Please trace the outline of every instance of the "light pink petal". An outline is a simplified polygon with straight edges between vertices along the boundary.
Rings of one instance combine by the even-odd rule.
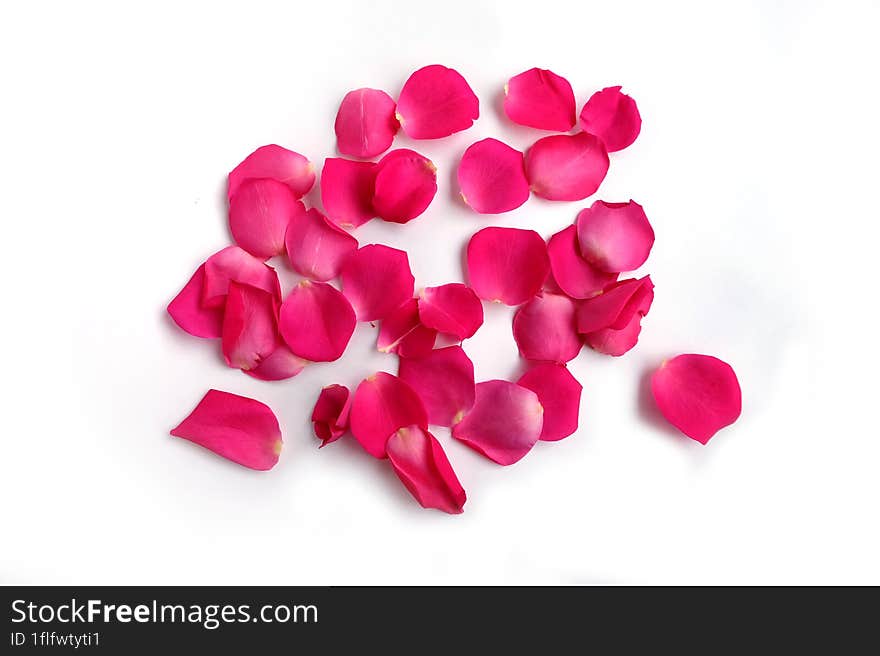
[[[544,240],[535,231],[512,228],[488,227],[476,232],[470,240],[467,249],[468,278],[472,289],[481,299],[497,301],[513,306],[520,305],[533,296],[540,290],[549,272],[549,261]]]
[[[667,361],[653,374],[651,381],[652,392],[657,406],[666,419],[688,437],[705,444],[721,429],[735,422],[740,415],[742,403],[740,386],[735,373],[730,365],[713,356],[694,354],[684,354]]]
[[[532,299],[517,310],[513,320],[513,334],[519,350],[523,357],[529,360],[563,363],[572,360],[579,353],[582,343],[576,327],[574,302],[566,296],[546,293]]]
[[[599,137],[606,145],[608,152],[613,152],[621,150],[633,143],[639,134],[641,126],[641,118],[635,102],[631,97],[620,92],[621,86],[607,88],[593,94],[582,109],[580,116],[580,123],[583,129]]]
[[[411,75],[402,88],[397,102],[397,118],[407,136],[416,139],[433,139],[445,137],[470,127],[479,116],[479,102],[475,94],[462,76],[455,70],[439,65],[430,65],[418,70]]]
[[[525,203],[529,196],[529,184],[525,175],[522,153],[498,140],[487,138],[473,144],[465,151],[460,162],[457,175],[462,197],[465,202],[478,213],[487,214],[497,214],[513,210]]]
[[[337,440],[348,430],[351,398],[350,390],[343,385],[333,384],[323,388],[314,407],[311,418],[315,434],[322,442],[321,447]]]
[[[593,349],[606,355],[617,356],[624,355],[637,344],[641,329],[641,322],[643,315],[635,312],[630,318],[627,324],[620,329],[608,328],[586,334],[583,341]]]
[[[252,399],[211,388],[187,418],[171,431],[171,435],[191,441],[243,466],[258,470],[268,470],[276,465],[282,446],[281,432],[276,417],[267,405]]]
[[[550,237],[547,247],[552,276],[561,291],[572,298],[579,299],[589,298],[617,279],[618,274],[600,271],[588,263],[580,254],[576,226],[571,225]]]
[[[314,208],[295,216],[288,227],[285,240],[287,254],[292,267],[296,272],[310,279],[325,282],[336,277],[345,261],[358,247],[357,239],[330,221]]]
[[[265,262],[236,246],[230,246],[209,257],[205,264],[205,275],[202,302],[203,307],[223,307],[231,280],[270,292],[280,304],[282,294],[277,272]]]
[[[654,241],[654,232],[641,205],[631,200],[626,203],[609,203],[599,200],[580,212],[577,217],[577,231],[580,251],[585,259],[596,268],[606,272],[632,271],[638,268],[647,260]]]
[[[243,182],[230,200],[229,215],[229,223],[232,235],[238,245],[256,257],[265,259],[281,254],[284,250],[284,240],[287,227],[294,216],[305,211],[303,203],[296,198],[288,186],[272,179],[251,179]]]
[[[609,160],[604,144],[596,137],[586,132],[581,132],[574,135],[555,135],[541,138],[530,147],[525,156],[525,169],[532,191],[537,195],[548,200],[571,201],[584,199],[597,191],[608,170]]]
[[[280,333],[292,352],[303,359],[310,361],[332,361],[338,359],[346,349],[354,330],[356,323],[354,311],[345,296],[327,283],[302,281],[290,293],[281,306],[279,320]]]
[[[372,203],[375,214],[384,220],[397,223],[406,223],[423,213],[431,203],[437,191],[436,168],[429,159],[409,149],[397,149],[389,153],[377,163]]]
[[[582,386],[564,365],[547,363],[537,365],[529,370],[519,379],[518,384],[535,392],[544,409],[542,433],[540,439],[546,441],[557,441],[570,435],[577,430],[579,422],[579,414]]]
[[[223,306],[208,308],[202,306],[201,301],[205,280],[205,264],[201,264],[188,282],[167,307],[167,311],[178,326],[191,335],[204,338],[218,338],[222,335],[223,313]]]
[[[474,403],[475,387],[473,363],[459,345],[431,351],[425,358],[400,358],[398,375],[414,389],[421,399],[427,411],[430,424],[449,427],[461,420]]]
[[[460,341],[472,337],[483,323],[484,316],[481,302],[473,290],[461,283],[451,283],[435,287],[427,287],[419,294],[418,311],[421,322],[426,326],[442,333],[454,336]]]
[[[338,225],[344,228],[355,228],[367,222],[376,216],[372,206],[376,164],[372,162],[361,162],[338,158],[326,158],[323,169],[320,183],[322,204],[328,217]]]
[[[396,474],[422,507],[437,509],[450,514],[460,514],[466,501],[466,494],[454,472],[445,453],[440,444],[432,434],[415,425],[398,429],[387,441],[387,454]]]
[[[305,368],[307,362],[297,356],[281,341],[279,336],[274,350],[254,368],[245,372],[256,379],[268,381],[275,381],[288,379],[297,375]]]
[[[635,313],[647,314],[653,297],[653,284],[649,276],[639,279],[629,279],[613,283],[605,288],[602,293],[582,301],[577,310],[577,329],[579,333],[585,334],[611,327],[617,331],[628,324]]]
[[[228,366],[248,371],[254,369],[275,350],[277,343],[277,331],[276,306],[272,295],[260,289],[231,281],[225,308],[222,333],[222,352]]]
[[[536,394],[528,389],[504,380],[492,380],[476,384],[475,404],[461,421],[452,427],[453,436],[497,463],[507,465],[515,463],[530,451],[541,435],[543,423],[543,408]]]
[[[341,272],[341,277],[344,293],[355,309],[359,321],[383,320],[414,295],[414,278],[411,272],[407,255],[404,251],[378,244],[372,244],[360,248],[348,258]]]
[[[377,341],[377,349],[382,352],[389,353],[396,353],[402,357],[424,357],[433,349],[437,335],[437,331],[423,325],[420,320],[418,302],[415,298],[410,298],[382,320]]]
[[[340,104],[335,123],[338,150],[341,154],[361,158],[372,158],[387,150],[391,145],[400,126],[395,116],[396,105],[393,99],[384,91],[367,88],[361,88],[347,93]]]
[[[250,179],[267,178],[273,179],[286,185],[292,190],[295,198],[301,198],[313,187],[315,180],[315,169],[311,162],[302,155],[273,144],[260,147],[243,160],[228,176],[228,198],[231,199],[243,182]]]
[[[351,432],[367,452],[377,458],[386,458],[386,443],[391,435],[399,429],[414,425],[427,430],[428,420],[426,411],[416,392],[406,383],[397,377],[384,372],[378,372],[360,383],[355,393],[351,408],[350,419]]]
[[[546,69],[533,68],[511,78],[505,86],[504,111],[511,120],[519,124],[535,128],[560,132],[568,132],[576,123],[576,106],[574,94],[570,83],[564,78]]]

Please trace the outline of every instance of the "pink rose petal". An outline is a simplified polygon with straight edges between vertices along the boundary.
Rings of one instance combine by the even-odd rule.
[[[529,370],[519,379],[518,384],[535,392],[544,409],[542,433],[540,439],[546,441],[556,441],[571,435],[577,430],[579,422],[579,414],[582,386],[564,365],[547,363],[537,365]]]
[[[654,232],[641,205],[632,201],[625,203],[609,203],[599,200],[578,214],[576,223],[580,250],[585,260],[601,271],[610,272],[632,271],[638,268],[647,260],[654,241]]]
[[[391,145],[400,125],[395,117],[396,103],[385,91],[367,88],[362,88],[347,93],[340,104],[335,123],[338,150],[341,154],[361,158],[372,158],[387,150]]]
[[[437,509],[450,514],[458,514],[463,512],[463,506],[466,501],[466,494],[454,472],[445,453],[440,444],[432,434],[415,425],[398,429],[387,441],[387,454],[396,474],[422,507]]]
[[[338,359],[346,349],[354,330],[356,323],[354,311],[345,296],[327,283],[302,281],[290,293],[281,306],[279,322],[280,333],[292,352],[303,359],[316,362],[331,361]]]
[[[666,419],[688,437],[705,444],[721,429],[735,422],[740,415],[742,403],[740,386],[735,373],[730,365],[712,356],[695,354],[684,354],[667,361],[652,375],[651,388],[657,406]]]
[[[194,336],[204,338],[218,338],[222,335],[223,313],[223,306],[208,308],[202,307],[201,300],[205,278],[205,264],[202,264],[196,271],[184,287],[170,303],[167,307],[167,312],[181,329]]]
[[[389,153],[377,163],[373,198],[372,203],[376,215],[384,220],[397,223],[407,223],[423,213],[431,203],[437,191],[436,168],[430,160],[414,151],[406,149],[397,149]]]
[[[582,343],[576,328],[574,302],[565,296],[546,293],[535,297],[518,309],[513,320],[513,334],[521,355],[528,360],[564,363],[576,357],[580,351]]]
[[[268,470],[276,465],[282,446],[281,432],[276,417],[267,405],[252,399],[211,388],[187,418],[171,431],[171,435],[191,441],[243,466],[258,470]]]
[[[461,283],[452,283],[434,287],[427,287],[419,294],[418,311],[421,322],[426,326],[438,332],[451,335],[460,340],[472,337],[483,323],[484,314],[481,302],[472,289]]]
[[[305,207],[294,195],[290,188],[283,183],[270,179],[253,179],[244,181],[230,199],[229,216],[229,223],[233,238],[242,248],[258,258],[265,259],[281,254],[284,250],[284,240],[287,227],[295,214],[305,212]]]
[[[466,150],[461,159],[457,175],[462,197],[467,204],[478,213],[487,214],[497,214],[513,210],[525,203],[529,197],[529,184],[525,174],[523,156],[521,152],[495,139],[487,138],[473,144]]]
[[[361,162],[338,158],[326,158],[323,167],[320,184],[322,204],[328,217],[339,226],[349,229],[358,227],[376,216],[372,204],[376,164],[372,162]]]
[[[463,77],[455,70],[439,65],[430,65],[418,70],[411,75],[402,88],[397,102],[397,117],[405,133],[410,137],[416,139],[433,139],[445,137],[462,130],[468,129],[479,116],[479,101]]]
[[[612,356],[622,356],[630,350],[637,344],[641,329],[642,314],[636,313],[631,315],[628,322],[621,329],[607,328],[589,333],[584,336],[585,343],[597,352]]]
[[[653,284],[649,276],[639,279],[629,279],[610,284],[602,293],[582,301],[577,310],[577,329],[579,333],[585,334],[608,328],[620,330],[630,323],[632,316],[637,313],[646,315],[653,299]]]
[[[315,209],[310,209],[306,212],[297,214],[288,227],[285,240],[287,255],[293,269],[298,273],[313,280],[325,282],[336,277],[345,261],[358,247],[357,239],[330,221]]]
[[[270,293],[280,304],[282,292],[276,271],[262,260],[236,246],[229,246],[209,257],[205,263],[205,275],[201,301],[203,307],[224,307],[230,283],[232,281],[256,287]]]
[[[512,228],[487,227],[472,235],[467,248],[468,278],[472,289],[481,298],[492,301],[499,301],[512,306],[522,304],[540,290],[549,272],[549,263],[545,242],[535,231]]]
[[[564,78],[546,69],[533,68],[511,78],[505,86],[504,112],[513,122],[529,127],[560,132],[568,132],[576,123],[576,106],[574,94],[570,83]]]
[[[377,341],[377,348],[380,352],[389,353],[396,353],[402,357],[423,357],[429,354],[434,347],[437,331],[427,327],[420,322],[418,302],[415,298],[410,298],[382,320]]]
[[[341,272],[341,277],[344,293],[355,309],[359,321],[382,320],[392,313],[414,294],[414,278],[410,270],[407,254],[403,251],[379,244],[372,244],[360,248],[348,258]]]
[[[228,366],[246,371],[253,370],[274,351],[278,342],[277,331],[276,304],[272,295],[263,290],[234,282],[230,283],[225,309],[222,334],[222,352]]]
[[[311,418],[315,434],[322,442],[321,447],[337,440],[348,430],[351,398],[350,390],[343,385],[333,384],[323,388],[314,407]]]
[[[286,185],[291,189],[295,198],[301,198],[313,187],[315,180],[315,172],[314,167],[308,159],[302,155],[273,144],[260,147],[243,160],[228,176],[228,199],[231,199],[243,182],[250,179],[270,178]]]
[[[351,432],[367,452],[377,458],[386,458],[386,443],[392,434],[402,428],[415,425],[427,430],[428,420],[426,410],[415,391],[406,383],[397,377],[384,372],[378,372],[360,383],[355,393],[351,408],[350,419]]]
[[[574,135],[556,135],[545,137],[534,143],[525,155],[525,171],[532,190],[536,195],[549,200],[572,201],[584,199],[597,191],[607,172],[609,165],[608,155],[601,140],[589,133],[581,132]]]
[[[588,263],[580,254],[576,225],[571,225],[550,237],[547,247],[552,276],[561,291],[574,299],[584,299],[592,296],[617,279],[618,274],[600,271]]]
[[[400,358],[398,376],[408,383],[419,396],[427,411],[430,424],[449,427],[461,420],[474,403],[475,387],[473,363],[459,345],[431,351],[425,358]]]
[[[244,372],[254,378],[267,381],[275,381],[288,379],[297,375],[305,368],[307,362],[294,354],[281,339],[279,334],[275,349],[254,368]]]
[[[583,129],[599,137],[606,145],[608,152],[613,152],[621,150],[633,143],[639,134],[641,126],[641,118],[635,102],[631,97],[620,92],[621,86],[607,88],[593,94],[582,109],[580,116],[580,123]]]

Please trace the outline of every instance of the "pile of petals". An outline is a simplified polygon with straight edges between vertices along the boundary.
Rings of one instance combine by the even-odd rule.
[[[303,200],[316,184],[316,169],[306,156],[272,144],[256,149],[228,174],[228,227],[235,243],[206,258],[166,309],[179,328],[196,337],[218,340],[225,364],[260,380],[275,381],[296,377],[305,367],[342,358],[359,321],[376,326],[376,349],[398,356],[397,375],[381,371],[363,380],[353,390],[335,383],[319,391],[310,420],[322,448],[349,434],[372,457],[386,461],[419,505],[453,514],[462,512],[467,496],[432,426],[449,428],[453,438],[499,465],[518,463],[539,441],[556,442],[577,432],[582,388],[567,367],[585,345],[601,354],[620,357],[635,347],[655,296],[651,277],[631,274],[648,261],[655,233],[640,203],[597,200],[577,212],[572,224],[545,240],[534,230],[493,226],[476,231],[467,243],[464,281],[418,288],[406,252],[381,244],[360,244],[353,230],[373,219],[403,224],[422,216],[437,193],[437,166],[415,150],[391,147],[399,130],[412,139],[439,139],[468,129],[479,116],[479,100],[460,72],[435,64],[412,73],[395,99],[385,91],[363,87],[346,93],[334,123],[339,156],[324,160],[319,183],[321,210]],[[610,154],[632,145],[642,128],[637,104],[617,86],[597,91],[578,112],[571,83],[551,71],[534,68],[514,76],[504,86],[503,113],[516,124],[555,133],[539,137],[524,153],[492,137],[464,148],[456,173],[462,199],[476,214],[501,214],[522,206],[533,195],[549,201],[581,201],[597,192],[610,166]],[[651,387],[659,412],[682,433],[703,444],[741,414],[741,391],[733,368],[715,357],[688,353],[668,360],[652,376]],[[263,471],[275,467],[282,447],[281,429],[272,409],[256,400],[212,389],[172,433],[246,467]],[[528,368],[518,380],[475,380],[474,365],[462,346],[482,326],[484,301],[516,306],[511,333]],[[301,279],[284,293],[276,271],[266,260],[277,257]]]

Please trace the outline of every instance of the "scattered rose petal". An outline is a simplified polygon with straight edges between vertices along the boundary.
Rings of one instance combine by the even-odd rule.
[[[415,71],[404,84],[399,96],[397,106],[397,118],[407,136],[416,139],[433,139],[445,137],[470,127],[479,116],[479,100],[465,80],[457,71],[440,65],[430,65]]]
[[[585,343],[594,350],[610,356],[622,356],[630,350],[637,344],[641,329],[641,322],[643,315],[636,313],[630,317],[628,323],[619,329],[607,328],[586,334],[584,338]]]
[[[335,123],[335,131],[337,139],[337,148],[341,154],[363,158],[372,158],[387,150],[391,145],[400,126],[395,116],[396,105],[393,99],[384,91],[367,88],[362,88],[347,93],[340,104]]]
[[[602,142],[595,136],[586,132],[581,132],[574,135],[556,135],[545,137],[534,143],[525,155],[525,169],[532,191],[537,195],[548,200],[573,201],[584,199],[597,191],[608,170],[609,164],[608,154]]]
[[[529,197],[529,184],[525,174],[523,156],[521,152],[495,139],[487,138],[472,144],[464,153],[460,162],[457,175],[462,197],[467,204],[478,213],[487,214],[497,214],[513,210],[525,203]]]
[[[341,272],[341,277],[344,293],[355,309],[359,321],[383,320],[414,294],[414,278],[411,272],[407,254],[403,251],[379,244],[372,244],[360,248],[348,258]]]
[[[378,162],[375,171],[374,193],[372,203],[375,214],[384,220],[397,223],[406,223],[422,214],[430,204],[437,192],[436,168],[430,160],[416,152],[408,149],[397,149],[389,153]]]
[[[201,304],[205,278],[205,264],[202,264],[196,271],[184,287],[170,303],[167,307],[167,312],[181,329],[194,336],[204,338],[218,338],[222,335],[223,313],[223,306],[207,308]]]
[[[550,237],[547,247],[552,276],[561,291],[572,298],[581,299],[590,297],[601,291],[605,287],[617,279],[618,274],[600,271],[588,263],[581,255],[579,248],[576,225],[571,225]]]
[[[452,283],[434,287],[426,287],[420,294],[418,302],[418,312],[421,322],[426,326],[438,332],[451,335],[460,340],[472,337],[483,323],[483,312],[482,303],[472,289],[461,283]]]
[[[345,261],[358,247],[357,239],[330,221],[314,208],[296,215],[288,227],[285,240],[287,254],[292,267],[298,273],[313,280],[325,282],[336,277]]]
[[[487,227],[472,235],[467,248],[468,278],[472,289],[481,298],[492,301],[499,301],[512,306],[520,305],[533,296],[540,290],[549,272],[549,263],[545,242],[535,231],[512,228]]]
[[[427,411],[430,424],[449,427],[461,420],[474,403],[475,388],[474,371],[472,362],[460,346],[452,346],[431,351],[425,358],[400,358],[398,375],[404,381],[409,384],[421,399]]]
[[[378,372],[360,383],[354,395],[350,415],[350,427],[353,435],[368,453],[377,458],[386,458],[386,443],[391,435],[399,429],[414,425],[427,430],[428,420],[426,411],[416,392],[406,383],[397,377],[385,372]]]
[[[570,361],[577,356],[583,344],[576,328],[574,302],[566,296],[546,293],[535,297],[518,309],[513,320],[513,335],[522,356],[529,360],[562,363]]]
[[[654,232],[641,205],[631,200],[626,203],[609,203],[599,200],[579,213],[576,221],[580,251],[585,260],[601,271],[610,272],[632,271],[638,268],[647,260],[654,241]]]
[[[631,97],[620,92],[621,86],[606,88],[596,93],[587,101],[580,114],[580,123],[583,129],[599,137],[605,144],[609,153],[621,150],[632,144],[640,133],[641,119],[636,103]]]
[[[315,434],[322,442],[321,447],[337,440],[348,430],[351,395],[349,389],[343,385],[333,384],[323,388],[314,407],[311,418]]]
[[[518,384],[535,392],[544,409],[543,426],[540,439],[546,441],[557,441],[570,435],[577,430],[579,423],[579,414],[582,386],[563,364],[546,363],[537,365],[529,370],[519,379]]]
[[[301,281],[290,293],[281,306],[279,324],[281,335],[293,353],[306,360],[315,362],[332,361],[338,359],[346,349],[354,330],[356,323],[355,315],[350,303],[343,294],[327,283]]]
[[[229,215],[229,223],[233,238],[242,248],[258,258],[266,259],[281,254],[284,250],[284,240],[287,227],[295,214],[305,212],[305,207],[294,195],[290,188],[283,183],[270,179],[251,179],[243,182],[230,200]]]
[[[613,283],[607,287],[602,293],[582,301],[577,310],[577,329],[579,333],[585,334],[608,328],[620,330],[630,323],[632,316],[637,313],[646,315],[653,299],[653,284],[649,276],[639,279],[629,279]]]
[[[222,308],[225,304],[229,286],[232,281],[258,288],[270,293],[280,303],[282,294],[277,272],[262,260],[236,246],[231,246],[220,250],[205,261],[205,274],[201,300],[203,307],[217,307]]]
[[[305,368],[307,362],[294,354],[281,339],[279,334],[275,349],[254,368],[244,372],[258,380],[275,381],[288,379],[297,375]]]
[[[372,162],[361,162],[338,158],[326,158],[323,167],[320,184],[322,204],[328,217],[338,225],[344,228],[356,228],[375,217],[372,202],[376,164]]]
[[[437,331],[427,327],[420,322],[418,302],[415,298],[410,298],[382,320],[377,341],[377,348],[380,352],[389,353],[396,353],[402,357],[424,357],[433,349],[437,335]]]
[[[420,505],[425,508],[434,508],[450,514],[460,514],[466,501],[466,494],[452,468],[447,457],[440,444],[432,434],[415,425],[398,429],[387,441],[387,454],[396,474]]]
[[[576,104],[572,87],[566,79],[546,69],[533,68],[511,78],[505,86],[504,112],[513,122],[529,127],[560,132],[568,132],[576,123]]]
[[[230,283],[225,309],[222,332],[222,352],[228,366],[248,371],[254,369],[274,351],[278,342],[277,331],[276,304],[272,295],[263,290],[234,282]]]
[[[313,187],[315,180],[315,172],[314,167],[308,159],[302,155],[273,144],[260,147],[243,160],[228,176],[228,199],[231,199],[243,182],[250,179],[270,178],[286,185],[291,189],[295,198],[301,198]]]

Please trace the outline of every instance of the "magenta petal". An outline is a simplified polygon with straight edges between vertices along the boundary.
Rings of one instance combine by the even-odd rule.
[[[300,213],[295,216],[288,227],[285,240],[287,254],[292,267],[298,273],[313,280],[325,282],[336,277],[345,261],[358,247],[357,239],[330,221],[315,209],[310,209],[306,212]]]
[[[529,184],[525,174],[523,156],[521,152],[495,139],[488,138],[472,144],[465,152],[460,162],[457,175],[462,197],[466,203],[478,213],[487,214],[498,214],[516,209],[529,199]]]
[[[315,434],[322,442],[321,447],[337,440],[349,429],[349,416],[351,399],[350,390],[343,385],[333,384],[323,388],[314,407],[311,418]]]
[[[570,83],[564,78],[546,69],[533,68],[511,78],[505,86],[504,111],[511,120],[519,124],[535,128],[560,132],[568,132],[576,123],[576,106],[574,94]]]
[[[414,151],[406,149],[397,149],[389,153],[377,164],[372,203],[375,214],[384,220],[397,223],[407,223],[423,213],[431,203],[437,191],[436,168],[430,160]]]
[[[608,170],[609,160],[604,144],[595,136],[586,132],[581,132],[574,135],[556,135],[545,137],[534,143],[525,155],[525,169],[532,191],[537,195],[548,200],[571,201],[584,199],[597,191]]]
[[[442,333],[451,335],[461,340],[472,337],[483,323],[484,316],[481,302],[473,290],[461,283],[451,283],[436,287],[429,287],[422,290],[418,303],[418,311],[421,322],[426,326]]]
[[[205,278],[205,264],[202,264],[196,271],[184,287],[169,304],[166,310],[178,326],[191,335],[204,338],[218,338],[222,335],[223,313],[223,306],[206,308],[201,304]]]
[[[338,359],[346,349],[354,330],[356,323],[354,311],[345,296],[327,283],[302,281],[290,293],[281,306],[279,324],[281,335],[294,354],[308,361],[332,361]]]
[[[586,334],[584,338],[585,343],[597,352],[613,356],[622,356],[630,350],[637,344],[641,329],[641,322],[643,315],[636,313],[631,316],[628,322],[621,329],[607,328]]]
[[[384,458],[386,454],[386,442],[395,431],[405,427],[415,425],[427,430],[428,420],[426,411],[416,392],[406,383],[397,377],[385,372],[378,372],[360,383],[355,393],[351,408],[350,419],[351,432],[367,452],[377,458]]]
[[[410,298],[382,320],[377,341],[377,350],[386,353],[396,353],[402,357],[424,357],[433,349],[437,335],[437,331],[427,327],[420,322],[418,302],[415,298]]]
[[[638,268],[647,260],[654,241],[654,232],[641,205],[631,200],[626,203],[609,203],[599,200],[580,212],[577,217],[577,231],[580,251],[585,259],[596,268],[606,272],[632,271]]]
[[[582,343],[576,327],[574,302],[565,296],[546,293],[532,299],[517,310],[513,320],[513,334],[521,355],[528,360],[564,363],[574,359],[581,349]]]
[[[454,472],[440,444],[432,434],[417,426],[408,426],[398,430],[387,440],[387,454],[396,474],[422,507],[437,509],[450,514],[458,514],[463,512],[463,506],[466,501],[466,494]]]
[[[395,101],[384,91],[367,88],[363,88],[348,92],[340,104],[335,123],[338,150],[342,154],[355,157],[366,158],[374,157],[389,149],[400,126],[395,116]]]
[[[225,308],[222,335],[222,351],[227,364],[231,367],[249,371],[255,368],[276,349],[277,340],[277,323],[275,311],[275,302],[271,294],[251,286],[231,282]]]
[[[415,71],[404,84],[399,96],[397,106],[397,117],[405,133],[410,137],[416,139],[433,139],[445,137],[470,127],[479,116],[479,100],[463,77],[455,70],[439,65],[430,65]]]
[[[281,341],[279,336],[274,350],[254,368],[245,372],[254,378],[267,381],[275,381],[288,379],[297,375],[305,368],[307,362],[297,356]]]
[[[414,294],[414,278],[411,272],[406,252],[382,245],[371,244],[360,248],[348,258],[341,272],[341,277],[344,293],[351,302],[360,321],[382,320],[392,313]]]
[[[480,298],[492,301],[499,301],[512,306],[522,304],[540,290],[549,272],[549,263],[545,242],[535,231],[512,228],[487,227],[472,235],[467,248],[468,279],[471,287]]]
[[[258,470],[268,470],[276,465],[282,446],[281,432],[276,417],[267,405],[252,399],[211,388],[187,418],[171,431],[171,435],[191,441],[243,466]]]
[[[431,351],[425,358],[400,358],[398,375],[414,389],[421,399],[427,411],[430,424],[449,427],[461,420],[474,403],[475,387],[473,363],[459,345]]]
[[[630,323],[630,319],[637,313],[646,315],[653,299],[653,284],[649,276],[639,279],[629,279],[610,284],[602,293],[582,301],[578,307],[576,320],[578,333],[585,334],[608,328],[620,330]]]
[[[328,217],[338,225],[344,228],[356,228],[375,217],[372,202],[376,164],[372,162],[361,162],[338,158],[326,158],[323,167],[320,184],[322,204]]]
[[[203,307],[223,307],[231,281],[249,285],[263,290],[273,295],[277,302],[281,302],[281,286],[276,271],[260,259],[236,246],[229,246],[209,257],[205,264],[205,275],[202,302]]]
[[[547,363],[537,365],[529,370],[519,379],[518,384],[535,392],[544,409],[542,433],[540,439],[546,441],[557,441],[570,435],[577,430],[579,422],[579,414],[582,386],[564,365]]]
[[[712,356],[695,354],[684,354],[667,361],[652,375],[651,388],[656,404],[666,419],[688,437],[705,444],[721,429],[735,422],[740,415],[742,403],[740,386],[735,373],[730,365]]]
[[[600,271],[592,266],[581,256],[578,242],[577,229],[575,225],[571,225],[551,237],[548,242],[547,247],[551,270],[554,279],[560,290],[570,297],[577,299],[584,299],[592,296],[617,279],[618,274]]]
[[[242,248],[258,258],[266,259],[281,254],[284,250],[284,240],[287,227],[295,214],[305,212],[305,208],[301,201],[297,200],[290,188],[284,184],[270,179],[251,179],[243,182],[230,200],[229,215],[229,223],[233,238]]]
[[[606,145],[608,152],[613,152],[621,150],[632,144],[640,133],[641,123],[641,118],[635,102],[631,97],[620,92],[621,86],[607,88],[593,94],[582,109],[580,116],[580,122],[583,129],[599,137]]]
[[[250,179],[269,178],[284,184],[290,188],[295,198],[301,198],[311,189],[315,181],[315,172],[314,167],[308,159],[302,155],[273,144],[260,147],[243,160],[228,176],[228,196],[230,200],[243,182]]]

